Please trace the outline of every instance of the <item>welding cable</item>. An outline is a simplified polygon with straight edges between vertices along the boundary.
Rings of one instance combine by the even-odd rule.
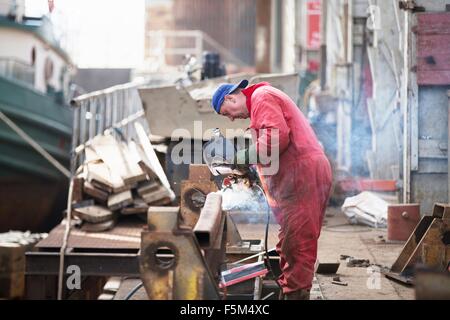
[[[257,184],[254,185],[259,188],[263,195],[266,203],[267,209],[267,219],[265,231],[265,240],[264,247],[266,259],[266,264],[269,270],[277,285],[281,291],[282,293],[282,288],[277,279],[273,270],[271,266],[270,261],[268,250],[268,237],[270,220],[270,216],[271,212],[267,197],[263,189]]]
[[[128,296],[125,296],[124,300],[129,300],[139,289],[143,287],[143,282],[140,283],[133,288],[127,295]]]

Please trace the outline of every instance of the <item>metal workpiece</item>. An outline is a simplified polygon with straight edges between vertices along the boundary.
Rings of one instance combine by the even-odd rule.
[[[149,207],[147,214],[148,229],[152,231],[156,230],[160,232],[170,232],[178,229],[178,220],[180,209],[179,207]]]
[[[141,241],[140,272],[149,300],[185,300],[220,299],[219,290],[217,285],[218,269],[209,267],[192,229],[179,225],[179,208],[150,207],[148,217],[148,228],[141,233]]]
[[[217,193],[210,193],[207,197],[204,206],[202,210],[198,221],[194,228],[194,232],[199,244],[203,248],[210,248],[214,246],[216,240],[219,235],[220,230],[221,223],[223,226],[223,216],[221,207],[222,203],[222,198],[221,194]]]
[[[217,185],[213,181],[207,180],[200,180],[196,181],[190,180],[186,180],[181,182],[181,210],[180,208],[183,224],[192,228],[195,226],[199,218],[201,211],[205,204],[207,195],[212,192],[218,191]]]
[[[393,278],[397,278],[412,273],[415,266],[420,265],[430,268],[443,271],[448,268],[448,262],[450,258],[450,206],[441,204],[435,204],[432,216],[424,216],[415,229],[408,240],[399,256],[392,266],[390,271],[387,276]]]
[[[189,175],[188,180],[181,181],[181,191],[180,195],[181,205],[180,211],[183,224],[191,228],[194,228],[199,218],[201,211],[205,204],[207,195],[218,190],[216,183],[212,179],[212,175],[207,165],[201,165],[189,164]]]

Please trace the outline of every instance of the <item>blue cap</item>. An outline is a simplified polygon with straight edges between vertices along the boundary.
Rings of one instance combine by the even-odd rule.
[[[238,89],[238,88],[243,89],[247,87],[249,83],[247,80],[242,80],[241,82],[235,85],[231,84],[224,84],[219,87],[214,94],[212,100],[212,106],[217,113],[220,113],[220,110],[225,98],[225,96],[231,94]]]

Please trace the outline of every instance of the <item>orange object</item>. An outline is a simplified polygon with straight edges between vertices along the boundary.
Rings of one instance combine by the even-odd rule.
[[[399,205],[390,205],[388,208],[388,240],[395,241],[407,241],[410,236],[421,219],[420,214],[420,204],[401,204]]]
[[[365,179],[352,178],[348,179],[344,179],[339,181],[339,185],[344,192],[361,192],[365,191],[386,192],[394,192],[398,190],[397,183],[395,180],[379,180]]]

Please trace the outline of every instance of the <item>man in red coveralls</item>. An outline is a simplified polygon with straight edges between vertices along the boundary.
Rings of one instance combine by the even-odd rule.
[[[280,226],[279,241],[276,248],[279,255],[282,274],[278,280],[283,290],[284,299],[300,300],[309,299],[309,294],[312,284],[317,253],[318,240],[332,184],[332,174],[330,164],[309,123],[294,102],[286,94],[267,83],[261,83],[248,87],[248,80],[243,80],[238,85],[227,84],[221,85],[213,95],[212,106],[217,113],[227,117],[232,121],[236,119],[251,119],[251,127],[256,133],[253,144],[247,149],[238,151],[235,160],[237,164],[250,164],[250,159],[257,159],[257,169],[270,206]],[[278,148],[279,167],[277,172],[268,174],[264,172],[265,165],[261,164],[262,149],[271,150],[272,146]],[[276,145],[273,145],[273,135],[277,135]]]

